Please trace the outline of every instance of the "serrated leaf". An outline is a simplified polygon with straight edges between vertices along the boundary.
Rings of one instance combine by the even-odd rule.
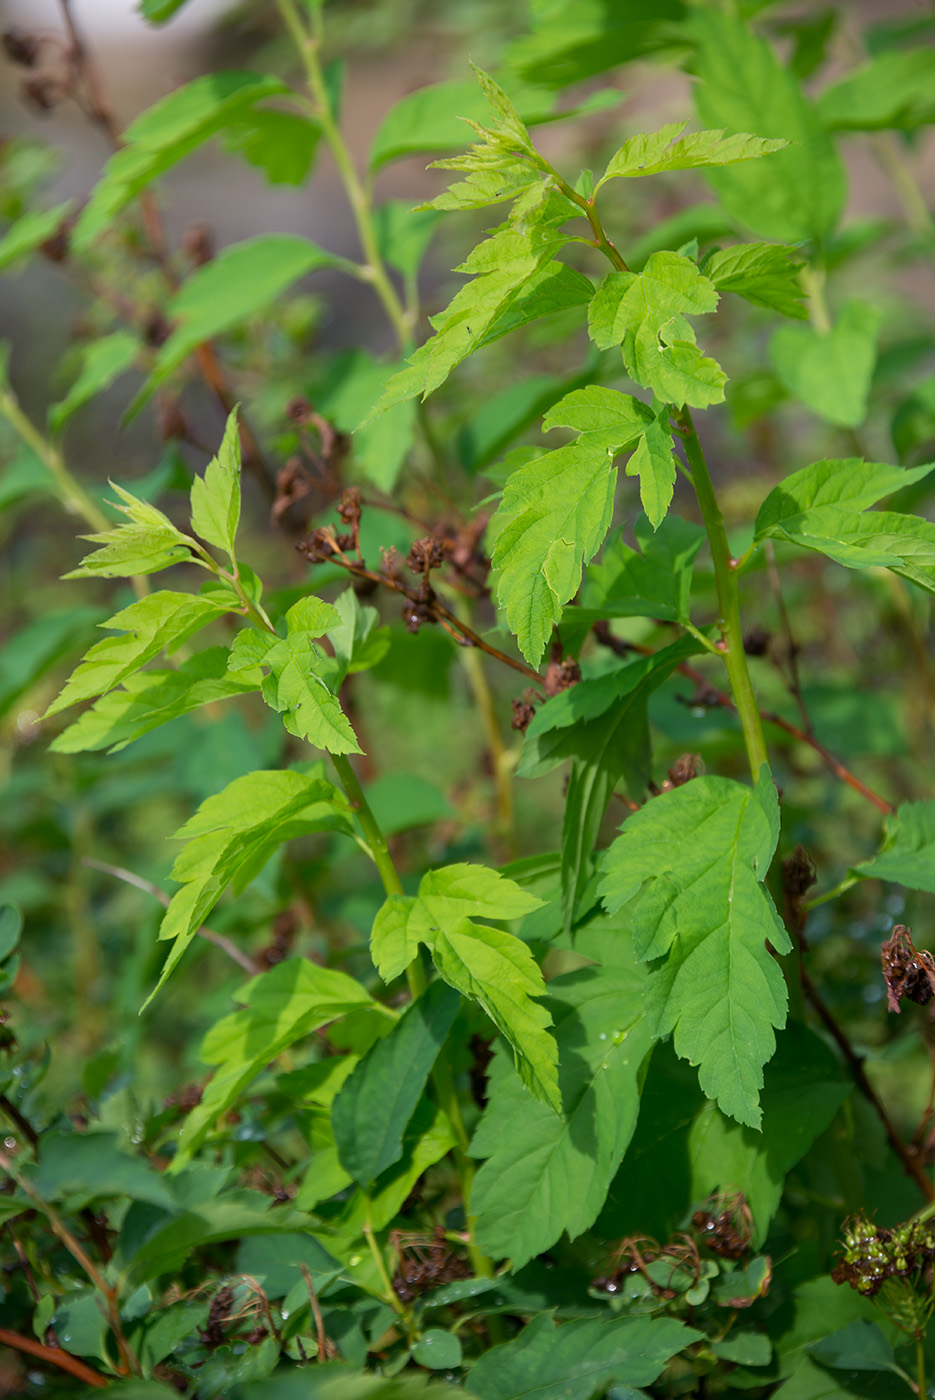
[[[54,235],[68,216],[73,206],[71,200],[47,210],[30,210],[23,214],[9,226],[0,241],[0,271],[5,271],[21,259],[30,257],[41,244]]]
[[[118,331],[83,346],[81,371],[64,398],[49,408],[49,422],[53,432],[59,432],[77,410],[106,388],[132,366],[140,348],[137,337],[126,331]]]
[[[935,893],[935,801],[922,801],[902,804],[893,815],[887,817],[884,826],[884,839],[880,852],[873,858],[855,867],[855,873],[863,877],[899,883],[909,888]]]
[[[298,113],[254,107],[240,118],[229,121],[225,126],[224,143],[226,150],[240,155],[252,165],[261,169],[270,185],[301,185],[309,174],[322,134],[322,128],[318,122]]]
[[[732,292],[757,305],[794,319],[807,319],[808,311],[802,300],[805,293],[798,279],[799,263],[793,261],[795,250],[781,244],[755,243],[737,245],[714,252],[704,263],[704,274],[719,290]]]
[[[791,243],[827,236],[837,223],[847,195],[844,168],[817,112],[802,91],[798,78],[785,67],[769,42],[755,33],[743,19],[708,7],[694,10],[688,28],[697,45],[694,62],[696,107],[701,122],[791,143],[765,161],[703,172],[730,215],[765,238]]]
[[[217,1023],[204,1037],[199,1053],[203,1061],[216,1067],[200,1104],[187,1115],[169,1172],[175,1174],[182,1170],[207,1134],[213,1122],[231,1106],[260,1070],[293,1044],[321,1026],[349,1012],[365,1007],[379,1009],[359,982],[338,970],[323,968],[306,959],[290,959],[255,978],[237,993],[241,1008]],[[298,774],[278,773],[264,776],[296,779]]]
[[[667,402],[703,407],[723,400],[726,376],[714,360],[704,357],[694,343],[694,334],[685,316],[714,312],[719,300],[716,288],[689,258],[667,250],[652,254],[641,272],[612,272],[605,277],[593,299],[589,313],[589,337],[603,350],[621,343],[625,367],[633,379]]]
[[[643,889],[633,913],[634,940],[639,958],[652,961],[647,991],[647,1014],[656,1037],[673,1034],[677,1053],[699,1067],[701,1088],[729,1116],[754,1128],[760,1127],[759,1089],[762,1085],[762,1068],[775,1051],[775,1030],[786,1023],[787,994],[780,969],[766,947],[767,940],[782,954],[792,946],[763,883],[779,833],[778,801],[772,779],[765,767],[754,790],[728,779],[700,778],[664,794],[632,816],[606,854],[600,893],[612,913]]]
[[[222,442],[217,455],[208,463],[203,477],[195,477],[191,490],[191,525],[195,533],[206,542],[225,551],[236,571],[235,540],[240,515],[241,497],[240,481],[241,457],[237,406],[228,417]]]
[[[508,932],[471,922],[475,919],[519,919],[540,906],[541,900],[498,872],[478,865],[459,864],[428,872],[421,880],[418,896],[389,896],[374,922],[371,956],[387,982],[406,968],[422,942],[428,947],[441,977],[458,991],[479,1003],[515,1050],[518,1073],[533,1093],[545,1102],[559,1109],[554,1042],[547,1030],[551,1018],[534,998],[545,994],[543,977],[526,944]]]
[[[787,391],[828,422],[845,427],[858,427],[867,415],[867,401],[876,360],[876,344],[883,317],[880,311],[866,303],[850,300],[844,304],[831,330],[823,334],[808,326],[781,326],[773,334],[769,347],[770,359],[781,382]]]
[[[384,1170],[400,1160],[403,1154],[403,1135],[419,1101],[433,1065],[444,1044],[461,1004],[461,999],[443,980],[432,983],[385,1037],[377,1041],[346,1080],[332,1105],[331,1122],[341,1163],[351,1176],[365,1191]]]
[[[212,600],[189,594],[161,591],[142,598],[100,625],[105,629],[119,631],[125,635],[107,638],[92,647],[46,712],[49,716],[81,700],[105,694],[139,670],[164,649],[173,650],[205,625],[228,610]]]
[[[643,975],[636,969],[589,968],[553,979],[548,986],[554,1033],[559,1052],[559,1081],[563,1107],[562,1117],[531,1097],[514,1075],[500,1066],[488,1088],[488,1103],[472,1144],[472,1155],[487,1159],[476,1177],[471,1198],[479,1245],[493,1258],[509,1258],[514,1271],[553,1245],[565,1230],[572,1240],[593,1225],[634,1129],[638,1110],[640,1074],[652,1041],[643,1013]]]
[[[673,496],[677,467],[673,452],[668,407],[664,406],[645,430],[626,466],[626,475],[639,477],[640,484],[640,498],[646,517],[654,528],[659,526],[664,519]]]
[[[49,748],[54,752],[71,753],[106,749],[113,753],[158,727],[207,704],[260,689],[261,673],[244,670],[233,676],[227,669],[228,651],[223,647],[215,647],[198,653],[180,664],[176,670],[147,670],[127,678],[121,689],[109,691],[53,741]]]
[[[671,1318],[591,1318],[574,1320],[556,1327],[550,1314],[542,1313],[532,1319],[513,1341],[490,1348],[475,1364],[470,1375],[471,1392],[482,1400],[591,1400],[613,1383],[631,1386],[649,1385],[658,1377],[668,1359],[701,1337],[700,1333]]]
[[[330,686],[335,664],[315,642],[316,638],[341,621],[335,608],[310,595],[300,600],[286,615],[288,631],[285,639],[253,628],[245,629],[235,639],[229,664],[233,671],[260,665],[268,671],[261,687],[263,698],[270,707],[284,716],[283,723],[289,732],[330,753],[343,754],[361,751],[351,726]]]
[[[197,812],[175,834],[174,839],[188,841],[172,867],[171,878],[183,885],[170,902],[160,926],[159,940],[174,940],[163,970],[147,1005],[164,984],[204,920],[230,883],[239,893],[280,845],[295,837],[312,831],[351,830],[350,811],[330,782],[295,771],[257,771],[238,778],[201,804]]]
[[[133,417],[199,345],[246,321],[270,305],[296,280],[319,268],[341,266],[343,261],[304,237],[275,232],[248,239],[225,248],[213,260],[196,270],[172,297],[166,309],[167,317],[178,324],[158,351],[152,373],[128,410],[127,418]]]
[[[155,507],[139,499],[112,481],[111,486],[120,499],[110,504],[131,522],[81,538],[104,546],[85,557],[79,567],[62,576],[66,578],[99,576],[104,577],[129,577],[156,572],[192,557],[192,543],[166,516]]]
[[[885,52],[848,74],[821,93],[817,103],[818,114],[830,130],[874,130],[896,128],[908,131],[935,121],[935,50],[924,45],[915,48]]]
[[[154,180],[224,128],[226,124],[262,98],[289,93],[289,87],[279,78],[247,71],[229,70],[204,75],[173,91],[135,118],[123,133],[123,146],[110,158],[74,230],[73,241],[76,249],[85,250],[110,226],[117,214]]]
[[[498,598],[525,657],[536,666],[563,607],[579,587],[582,565],[590,560],[602,543],[612,517],[616,479],[613,456],[635,446],[654,420],[651,410],[637,400],[617,391],[594,386],[567,394],[547,415],[542,427],[566,426],[580,432],[577,441],[528,462],[509,477],[494,521],[495,539],[492,553]]]
[[[783,139],[766,139],[741,133],[725,136],[723,129],[694,132],[681,137],[686,122],[667,125],[655,133],[637,135],[629,139],[613,156],[595,190],[612,178],[649,176],[661,172],[709,166],[723,166],[752,160],[782,149],[789,143]]]

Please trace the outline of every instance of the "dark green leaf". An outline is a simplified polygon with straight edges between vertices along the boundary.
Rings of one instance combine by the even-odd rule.
[[[643,1012],[643,977],[637,968],[584,969],[552,980],[548,986],[555,1036],[559,1049],[559,1082],[564,1112],[560,1117],[529,1095],[501,1057],[489,1091],[489,1103],[471,1146],[472,1155],[487,1158],[475,1181],[472,1200],[480,1246],[494,1258],[509,1257],[514,1271],[556,1242],[564,1230],[573,1239],[590,1227],[603,1205],[607,1190],[631,1137],[638,1113],[641,1076],[652,1041]]]
[[[901,1374],[895,1362],[892,1346],[877,1326],[865,1319],[858,1319],[814,1343],[809,1349],[812,1355],[821,1363],[832,1368],[846,1370],[894,1370]]]
[[[781,972],[766,946],[767,939],[779,953],[790,951],[790,941],[763,884],[779,833],[778,803],[772,778],[765,767],[755,791],[725,778],[700,778],[663,794],[630,818],[606,855],[601,890],[607,908],[613,913],[646,886],[632,916],[638,957],[652,962],[647,992],[647,1015],[657,1038],[673,1033],[676,1052],[700,1067],[700,1083],[706,1095],[716,1099],[725,1113],[750,1127],[760,1128],[759,1090],[762,1085],[762,1067],[775,1053],[775,1030],[786,1022],[787,995]]]
[[[525,77],[555,88],[563,88],[645,55],[671,42],[671,22],[684,18],[685,7],[681,0],[655,0],[650,9],[642,0],[579,0],[571,7],[563,0],[539,0],[531,14],[532,28],[510,46],[507,56],[511,66]]]
[[[513,1341],[490,1349],[483,1354],[470,1373],[471,1392],[483,1400],[591,1400],[612,1382],[638,1386],[652,1384],[669,1358],[699,1338],[700,1334],[673,1319],[627,1318],[578,1320],[556,1327],[548,1314],[542,1314],[534,1318]]]
[[[403,1156],[403,1135],[460,1006],[460,997],[443,981],[434,982],[399,1021],[388,1036],[376,1042],[343,1085],[332,1106],[332,1125],[341,1163],[364,1190],[382,1172]]]
[[[81,606],[45,612],[15,632],[0,649],[0,714],[5,713],[49,669],[62,659],[82,649],[94,635],[94,627],[102,621],[102,609],[92,606]]]
[[[70,1195],[91,1199],[124,1196],[169,1208],[172,1204],[172,1197],[162,1176],[152,1168],[146,1160],[123,1151],[116,1136],[109,1133],[78,1134],[48,1133],[43,1135],[41,1157],[34,1184],[44,1198],[54,1201]]]
[[[625,544],[621,535],[611,539],[599,563],[586,568],[580,597],[582,612],[590,622],[602,618],[646,616],[674,622],[688,618],[693,563],[704,539],[704,532],[698,525],[669,514],[654,531],[645,516],[639,516],[632,526],[640,552]],[[566,612],[566,620],[573,614]]]
[[[271,185],[301,185],[309,174],[322,133],[320,125],[314,120],[296,113],[264,108],[254,108],[240,118],[227,123],[224,135],[224,144],[229,151],[240,154],[252,165],[261,169]]]

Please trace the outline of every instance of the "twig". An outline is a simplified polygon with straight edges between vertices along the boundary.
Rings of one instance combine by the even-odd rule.
[[[51,1230],[72,1256],[102,1297],[106,1313],[124,1368],[124,1374],[141,1375],[140,1366],[124,1335],[118,1306],[116,1289],[108,1284],[80,1242],[55,1209],[41,1194],[32,1182],[21,1173],[7,1154],[0,1150],[0,1169],[7,1173],[33,1202],[36,1207],[45,1217]]]
[[[85,1363],[61,1349],[45,1345],[34,1339],[5,1328],[0,1328],[0,1343],[62,1369],[94,1388],[107,1388],[110,1383],[104,1376],[88,1367]]]
[[[84,866],[112,876],[151,895],[168,909],[172,898],[157,885],[126,869],[87,857],[81,861]],[[258,970],[254,961],[227,937],[203,925],[197,930],[197,934],[222,950],[251,976],[255,976]]]
[[[95,62],[77,27],[71,8],[71,0],[58,0],[74,57],[75,67],[80,74],[87,94],[90,118],[102,129],[112,147],[118,151],[124,144],[120,127],[111,104],[109,94]],[[150,190],[144,189],[139,193],[138,200],[149,249],[172,292],[180,285],[171,265],[163,222],[156,202]],[[237,402],[211,342],[205,342],[195,349],[195,357],[203,378],[228,416]],[[271,497],[277,492],[275,474],[266,459],[255,435],[241,410],[239,424],[246,465],[252,469]]]
[[[36,1149],[40,1139],[37,1132],[5,1094],[0,1094],[0,1109],[13,1123],[27,1140],[32,1148]]]
[[[309,1296],[311,1310],[315,1321],[316,1329],[319,1363],[324,1362],[328,1359],[329,1344],[323,1321],[319,1300],[307,1264],[302,1260],[300,1267]]]

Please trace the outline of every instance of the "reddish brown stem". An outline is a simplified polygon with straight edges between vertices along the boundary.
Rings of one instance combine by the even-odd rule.
[[[5,1345],[62,1369],[94,1388],[107,1388],[110,1383],[104,1376],[88,1367],[85,1363],[61,1349],[44,1345],[36,1340],[5,1328],[0,1328],[0,1344]]]

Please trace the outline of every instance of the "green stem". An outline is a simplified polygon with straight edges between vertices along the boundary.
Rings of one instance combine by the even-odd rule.
[[[925,1345],[924,1335],[918,1334],[915,1339],[916,1349],[916,1360],[918,1395],[920,1400],[926,1400],[927,1393],[926,1386]]]
[[[370,202],[333,113],[319,58],[321,35],[306,33],[293,0],[277,0],[280,14],[301,57],[309,89],[316,106],[316,114],[338,170],[354,217],[365,261],[361,275],[372,284],[393,327],[402,350],[411,349],[413,337],[413,319],[401,301],[390,279],[378,246]]]
[[[677,414],[714,565],[719,605],[718,625],[722,639],[718,649],[725,663],[734,700],[741,723],[749,765],[754,782],[758,780],[761,768],[769,762],[763,729],[744,650],[735,567],[729,547],[722,513],[716,497],[704,454],[689,409],[686,405]]]
[[[81,515],[89,526],[96,532],[108,531],[113,526],[103,512],[67,468],[61,453],[49,440],[42,435],[23,411],[12,390],[6,385],[0,388],[0,412],[21,439],[28,445],[44,464],[52,477],[59,497],[68,513]]]

